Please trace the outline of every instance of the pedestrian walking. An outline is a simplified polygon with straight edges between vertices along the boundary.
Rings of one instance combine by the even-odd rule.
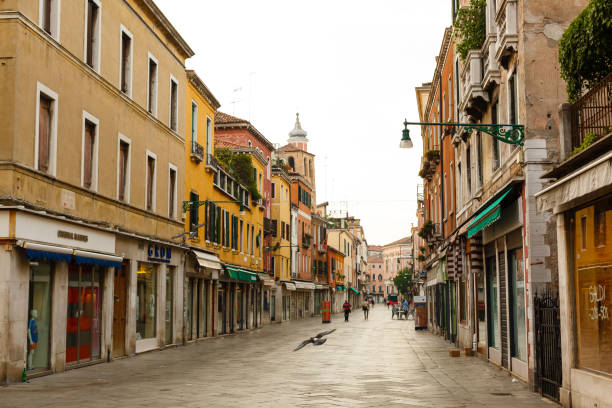
[[[351,304],[347,301],[349,300],[345,300],[344,305],[343,303],[343,308],[345,320],[345,322],[348,322],[349,320],[349,315],[351,311]]]
[[[369,300],[371,305],[372,310],[374,307],[374,305],[375,303],[373,298],[369,298],[371,299]]]
[[[362,305],[362,309],[364,313],[364,320],[368,320],[369,312],[369,301],[365,299]]]

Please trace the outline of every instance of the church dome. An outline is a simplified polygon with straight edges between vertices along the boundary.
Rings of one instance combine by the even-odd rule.
[[[296,120],[295,125],[293,130],[289,132],[289,135],[291,139],[299,138],[303,138],[305,139],[307,135],[306,131],[302,129],[301,124],[299,118],[299,113],[296,113]]]

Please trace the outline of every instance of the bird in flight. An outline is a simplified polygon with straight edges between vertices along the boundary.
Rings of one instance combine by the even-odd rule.
[[[308,344],[311,343],[316,346],[321,345],[325,343],[327,339],[323,337],[332,333],[337,329],[333,329],[328,331],[322,332],[313,337],[309,338],[310,339],[305,340],[301,343],[293,350],[294,352],[304,347]]]

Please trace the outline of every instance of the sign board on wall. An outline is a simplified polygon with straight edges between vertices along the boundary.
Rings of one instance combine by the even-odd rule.
[[[63,221],[39,215],[18,211],[16,215],[15,234],[15,238],[59,245],[63,246],[109,253],[115,253],[115,234],[110,232],[97,230],[86,226]]]

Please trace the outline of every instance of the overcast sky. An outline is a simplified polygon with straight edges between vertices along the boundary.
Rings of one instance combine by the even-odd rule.
[[[420,128],[411,126],[411,136],[415,145],[413,149],[399,149],[403,119],[418,121],[415,87],[432,79],[444,29],[450,22],[450,0],[325,0],[228,0],[216,1],[194,0],[156,0],[157,4],[195,52],[195,56],[187,61],[187,67],[196,71],[221,103],[221,111],[247,119],[272,142],[284,145],[295,122],[295,112],[299,111],[303,128],[308,131],[309,151],[315,154],[317,202],[329,201],[332,210],[360,218],[369,244],[386,244],[410,234],[411,223],[416,223],[416,185],[423,181],[417,176],[422,150]]]

